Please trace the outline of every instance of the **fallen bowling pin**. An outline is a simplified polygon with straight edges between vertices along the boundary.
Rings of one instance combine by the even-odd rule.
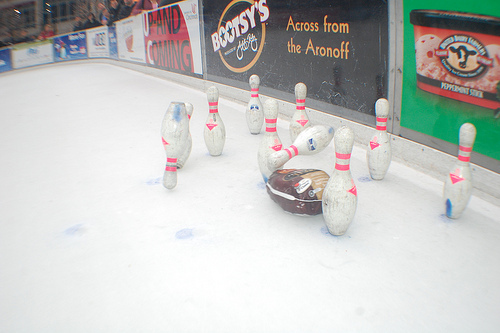
[[[192,114],[194,109],[192,104],[186,101],[185,105],[188,118],[188,136],[185,147],[183,151],[177,161],[177,169],[181,169],[185,164],[190,155],[192,148],[192,136],[189,129],[189,125]]]
[[[177,161],[188,139],[189,129],[189,121],[184,103],[178,102],[171,102],[163,118],[161,129],[162,140],[166,154],[167,160],[166,166],[163,178],[163,185],[168,189],[173,189],[177,184]]]
[[[260,80],[259,76],[254,74],[249,77],[249,82],[251,89],[251,97],[248,103],[246,111],[246,116],[247,124],[249,128],[251,134],[259,134],[261,130],[263,123],[264,119],[263,108],[261,101],[259,97],[259,90]]]
[[[211,156],[218,156],[222,154],[223,149],[225,142],[226,136],[226,132],[224,124],[220,115],[218,111],[218,106],[219,94],[218,89],[214,86],[210,86],[206,92],[209,106],[209,114],[207,118],[204,130],[204,137],[205,143],[209,152]]]
[[[282,149],[282,143],[278,135],[276,125],[277,125],[278,109],[278,102],[274,99],[270,98],[266,100],[264,107],[264,111],[266,127],[266,132],[260,143],[257,156],[260,171],[265,182],[267,182],[270,176],[273,172],[268,168],[267,161],[269,155]]]
[[[354,217],[357,205],[357,190],[350,171],[350,161],[354,140],[354,133],[348,126],[343,126],[335,132],[334,142],[336,155],[336,161],[335,168],[323,191],[322,204],[323,217],[330,233],[334,235],[342,235],[346,232]]]
[[[470,163],[470,158],[476,135],[476,129],[474,125],[470,123],[465,123],[460,127],[459,136],[459,144],[458,157],[449,174],[445,181],[444,186],[443,195],[445,204],[446,216],[454,219],[459,218],[465,209],[469,201],[473,189],[472,182],[472,173]]]
[[[299,134],[291,146],[283,150],[272,153],[267,160],[268,169],[274,172],[281,167],[292,158],[298,155],[312,155],[320,152],[330,144],[334,135],[334,131],[332,127],[323,125],[315,125],[307,128]]]
[[[389,112],[389,104],[386,98],[379,98],[375,104],[376,122],[376,132],[371,138],[367,152],[367,160],[369,172],[372,179],[377,180],[382,180],[385,176],[391,162],[392,155],[390,138],[387,132],[387,120]]]
[[[294,142],[295,140],[302,131],[311,126],[309,119],[305,110],[305,103],[307,92],[307,86],[303,83],[296,83],[295,87],[296,109],[291,119],[289,128],[291,141]]]

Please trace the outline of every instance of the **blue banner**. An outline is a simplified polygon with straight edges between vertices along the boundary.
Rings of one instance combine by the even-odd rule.
[[[0,73],[12,70],[11,53],[9,48],[5,48],[5,49],[0,50]]]
[[[86,43],[86,34],[84,31],[80,31],[66,35],[56,37],[53,39],[54,51],[54,57],[56,62],[81,59],[87,59],[88,55]]]
[[[109,48],[109,57],[112,59],[118,60],[118,49],[116,29],[114,25],[108,27]]]

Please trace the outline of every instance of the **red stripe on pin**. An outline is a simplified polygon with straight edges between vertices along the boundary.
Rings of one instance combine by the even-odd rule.
[[[167,166],[166,165],[165,171],[172,172],[176,172],[177,170],[178,169],[174,166],[175,167]]]
[[[209,102],[209,104],[208,102],[209,106],[218,106],[218,102]]]
[[[388,126],[376,126],[376,130],[385,131],[387,127]]]
[[[285,149],[286,153],[287,152],[290,159],[298,154],[298,149],[293,145],[289,146],[291,147]]]
[[[305,99],[296,99],[296,103],[305,103]]]
[[[217,108],[215,109],[209,109],[209,113],[218,113],[218,109]]]
[[[379,122],[387,122],[387,119],[389,118],[386,118],[376,117],[376,121]]]
[[[260,90],[257,88],[251,88],[251,91],[253,92],[257,92]]]
[[[265,121],[266,123],[270,124],[277,123],[277,119],[270,119],[266,118]]]
[[[259,95],[257,94],[251,94],[251,97],[254,98],[259,97]]]
[[[346,154],[336,153],[336,157],[339,159],[350,159],[351,155],[352,154]]]
[[[167,158],[167,163],[177,163],[177,158]]]
[[[277,131],[276,127],[266,127],[266,132],[275,132]]]
[[[345,165],[336,163],[335,166],[335,168],[336,170],[345,171],[349,170],[350,167],[349,164],[347,164]]]
[[[472,147],[460,146],[459,145],[459,150],[463,151],[464,152],[470,152],[472,151]]]
[[[463,155],[458,155],[458,160],[464,162],[470,162],[470,157],[462,156]]]
[[[305,106],[303,105],[297,105],[296,108],[298,110],[305,110]]]

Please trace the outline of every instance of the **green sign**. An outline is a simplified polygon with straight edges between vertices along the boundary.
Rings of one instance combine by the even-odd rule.
[[[495,118],[495,114],[500,111],[500,30],[500,1],[496,0],[471,1],[467,0],[404,0],[404,38],[403,87],[400,126],[458,145],[459,127],[466,122],[473,123],[478,131],[474,147],[476,152],[500,161],[500,118]]]

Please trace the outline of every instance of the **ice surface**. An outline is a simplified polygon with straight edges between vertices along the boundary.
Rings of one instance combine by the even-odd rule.
[[[500,326],[500,208],[474,196],[459,221],[445,218],[442,197],[443,182],[393,161],[383,182],[370,180],[364,147],[355,146],[350,165],[359,195],[356,217],[345,235],[336,237],[329,234],[321,216],[301,217],[286,213],[267,196],[256,158],[259,143],[264,134],[250,135],[246,124],[245,105],[221,98],[218,109],[226,126],[227,138],[222,156],[210,157],[203,141],[203,128],[209,108],[204,92],[109,64],[73,63],[18,71],[0,75],[0,327],[2,332],[330,332],[334,331],[391,332],[495,332]],[[178,185],[173,191],[160,185],[166,160],[159,129],[165,110],[172,100],[190,102],[195,106],[190,126],[193,139],[192,153],[183,169],[178,171]],[[334,167],[334,142],[320,154],[311,156],[299,156],[284,165],[288,168],[318,168],[331,174]],[[278,132],[285,148],[290,144],[287,121],[278,119]]]

